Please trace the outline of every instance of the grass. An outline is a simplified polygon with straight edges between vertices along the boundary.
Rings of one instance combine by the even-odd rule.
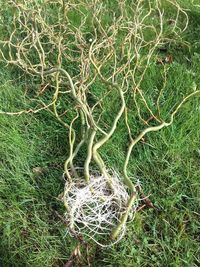
[[[43,116],[31,116],[7,117],[1,116],[0,148],[1,160],[1,185],[0,189],[1,199],[1,213],[0,217],[1,233],[0,252],[1,266],[58,266],[58,262],[62,259],[62,255],[72,241],[65,237],[65,233],[63,225],[59,223],[55,210],[62,210],[62,206],[56,198],[63,188],[62,175],[62,165],[58,163],[64,161],[64,142],[60,143],[62,139],[62,129],[48,117]],[[11,109],[15,100],[21,96],[21,88],[6,84],[6,86],[1,86],[1,106],[5,105],[5,97],[11,104]],[[43,169],[43,174],[33,173],[33,168],[39,166]],[[70,248],[68,254],[70,253]]]
[[[134,221],[129,223],[127,233],[123,241],[108,249],[101,249],[95,245],[90,252],[91,266],[140,267],[162,266],[179,267],[195,267],[200,264],[199,253],[199,215],[198,210],[199,206],[200,146],[200,120],[199,97],[185,104],[177,115],[174,124],[170,127],[159,132],[149,134],[145,139],[145,143],[140,143],[135,147],[131,159],[129,171],[133,177],[140,180],[146,195],[149,195],[157,209],[146,209],[138,213]],[[31,115],[23,115],[15,117],[0,116],[0,252],[0,265],[4,267],[20,267],[25,266],[44,267],[55,267],[64,265],[76,245],[76,241],[67,234],[65,226],[57,213],[62,215],[64,211],[62,203],[58,200],[58,196],[63,190],[63,182],[62,178],[63,164],[68,150],[66,131],[54,119],[49,113],[44,111],[39,114]],[[190,92],[196,84],[199,89],[200,73],[200,56],[198,52],[200,28],[197,24],[196,18],[200,13],[196,8],[189,12],[190,24],[184,38],[191,43],[191,50],[174,46],[169,46],[167,53],[173,54],[174,60],[170,67],[166,90],[166,99],[163,97],[163,114],[167,118],[170,107],[174,105],[178,97],[175,93],[175,87],[185,93]],[[24,88],[22,82],[10,81],[13,74],[10,70],[2,67],[0,74],[0,110],[13,110],[13,108],[28,107],[29,101],[23,96]],[[122,122],[113,138],[102,151],[103,158],[114,168],[121,168],[124,160],[124,152],[127,146],[124,136],[125,128]],[[159,66],[153,62],[142,87],[147,88],[150,82],[156,89],[161,87]],[[139,131],[136,115],[134,113],[132,128],[136,135]],[[110,110],[115,100],[111,98],[107,104]],[[106,122],[111,120],[109,114],[105,114]],[[35,172],[35,167],[40,167],[42,172]],[[187,0],[185,4],[187,8]]]

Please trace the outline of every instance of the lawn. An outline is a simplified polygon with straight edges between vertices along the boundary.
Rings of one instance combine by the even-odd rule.
[[[149,197],[155,208],[146,207],[137,212],[134,220],[127,223],[127,231],[122,240],[115,245],[105,248],[100,247],[91,241],[88,246],[90,266],[141,267],[162,266],[179,267],[195,267],[200,265],[199,237],[199,188],[200,166],[200,95],[192,98],[183,105],[177,114],[172,125],[159,131],[147,134],[144,139],[135,146],[129,162],[129,173],[134,182],[139,180],[145,195]],[[24,266],[43,267],[53,267],[64,266],[69,259],[79,241],[69,235],[63,216],[65,209],[60,198],[64,188],[63,173],[63,166],[69,150],[68,139],[65,128],[48,110],[43,110],[35,114],[31,113],[12,116],[0,113],[0,267],[20,267]],[[167,45],[164,50],[157,49],[143,80],[141,85],[149,96],[149,106],[153,100],[154,94],[151,90],[157,90],[163,87],[163,67],[168,68],[165,90],[162,101],[162,117],[168,119],[172,108],[186,95],[200,88],[200,7],[182,0],[178,2],[186,8],[189,19],[187,30],[183,33],[181,41],[173,42]],[[38,103],[32,100],[35,96],[34,90],[38,90],[38,81],[33,79],[14,66],[6,65],[2,59],[0,67],[0,111],[15,111],[33,108]],[[120,121],[116,132],[101,150],[101,154],[107,164],[114,169],[120,170],[123,166],[127,145],[127,130],[124,121]],[[114,93],[104,104],[105,113],[103,115],[105,125],[109,125],[113,119],[112,114],[117,111],[116,97]],[[134,136],[138,134],[146,126],[139,122],[137,111],[133,110],[131,114],[132,121],[130,125]],[[100,94],[105,88],[98,80],[93,89],[96,95]],[[89,266],[86,262],[86,247],[83,243],[81,250],[83,257],[83,266]],[[86,153],[83,148],[77,161],[81,164]],[[159,64],[159,60],[164,60],[169,57],[171,61]],[[0,32],[0,39],[7,34],[6,30]],[[166,13],[173,13],[173,9],[166,8]],[[74,65],[69,65],[70,71],[74,71]],[[49,96],[45,93],[45,101]],[[114,5],[116,1],[109,1]],[[66,104],[61,101],[61,106]]]

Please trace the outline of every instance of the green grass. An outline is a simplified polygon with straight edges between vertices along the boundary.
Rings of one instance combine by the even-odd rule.
[[[157,209],[146,209],[138,213],[134,221],[128,224],[128,230],[124,239],[119,243],[110,248],[104,249],[94,246],[90,251],[91,266],[140,267],[162,266],[177,267],[195,267],[200,265],[199,252],[199,196],[200,158],[200,97],[185,104],[177,115],[173,125],[156,133],[152,133],[147,136],[144,144],[140,143],[135,147],[131,158],[129,172],[135,179],[139,179],[146,195],[149,195]],[[66,228],[57,213],[61,215],[65,212],[62,204],[57,197],[63,190],[64,184],[62,178],[63,166],[68,150],[66,130],[47,112],[43,111],[39,114],[14,116],[0,115],[0,266],[7,267],[20,267],[24,266],[43,267],[55,267],[64,265],[76,245],[76,241],[67,234]],[[168,53],[174,54],[174,61],[170,68],[166,89],[166,94],[163,98],[162,115],[167,118],[171,107],[175,104],[179,96],[175,94],[176,87],[185,94],[191,91],[195,83],[200,89],[200,54],[198,53],[200,29],[195,18],[200,15],[200,10],[193,9],[189,14],[190,24],[184,38],[191,43],[191,49],[181,48],[177,46],[169,46]],[[0,110],[11,110],[29,106],[29,100],[23,96],[24,86],[22,82],[9,81],[14,73],[2,67],[0,74]],[[114,168],[121,169],[127,147],[124,124],[120,123],[117,131],[112,139],[101,152],[103,157],[108,164]],[[159,76],[161,72],[158,65],[152,63],[143,85],[147,94],[150,83],[158,90],[162,85]],[[135,135],[141,130],[137,116],[133,112],[133,122],[131,126]],[[106,105],[111,110],[116,98],[112,97]],[[42,167],[42,173],[34,173],[34,167]],[[104,115],[107,124],[112,119],[108,113]],[[97,95],[101,87],[96,87]]]
[[[0,156],[1,160],[0,165],[1,172],[0,177],[0,193],[1,197],[0,208],[0,233],[1,237],[0,248],[0,258],[1,266],[59,266],[59,262],[72,252],[69,247],[72,241],[65,237],[65,230],[63,226],[60,222],[55,212],[57,209],[62,215],[63,211],[62,205],[56,198],[63,188],[62,173],[62,164],[65,158],[65,134],[61,127],[45,114],[37,116],[27,115],[15,117],[0,116],[1,127],[0,136]],[[22,94],[21,89],[7,83],[6,86],[1,85],[1,107],[12,108],[16,99],[20,99]],[[40,166],[43,170],[43,174],[35,174],[32,168]]]

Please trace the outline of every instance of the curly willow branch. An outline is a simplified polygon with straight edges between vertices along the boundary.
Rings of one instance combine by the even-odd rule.
[[[63,199],[67,212],[70,228],[75,233],[84,234],[97,242],[95,235],[102,237],[106,234],[110,236],[112,240],[119,240],[123,235],[129,213],[133,213],[137,200],[135,185],[128,175],[128,166],[133,148],[147,133],[158,131],[172,124],[175,116],[183,104],[190,98],[200,92],[196,91],[184,97],[172,114],[169,122],[161,121],[162,113],[161,100],[167,85],[167,74],[171,66],[164,68],[163,86],[159,93],[143,84],[149,69],[155,62],[155,58],[159,47],[172,42],[183,42],[180,37],[182,33],[188,27],[188,14],[175,0],[162,1],[158,0],[140,0],[134,1],[120,0],[114,11],[108,1],[95,0],[87,1],[76,1],[40,0],[18,1],[10,0],[4,2],[0,17],[0,28],[6,37],[0,41],[0,49],[1,61],[5,62],[7,68],[9,64],[14,65],[34,79],[37,83],[42,85],[43,89],[36,93],[37,99],[43,106],[19,111],[0,111],[3,115],[17,115],[35,113],[44,110],[51,112],[58,121],[66,128],[68,136],[68,156],[64,164],[64,172],[66,180]],[[125,117],[125,123],[130,141],[124,163],[123,171],[117,170],[122,174],[123,178],[110,171],[111,167],[104,160],[101,150],[112,138],[118,129],[118,125],[124,120],[123,113]],[[136,138],[132,137],[132,122],[130,118],[134,117],[136,112],[142,126],[150,124],[148,118],[152,117],[158,125],[145,128]],[[112,98],[116,99],[113,111],[109,110],[108,103]],[[168,16],[164,9],[168,4],[174,12]],[[12,21],[7,29],[7,13],[12,14]],[[49,91],[50,101],[45,97],[49,85],[55,92]],[[110,127],[106,120],[109,116]],[[86,155],[81,151],[86,148]]]

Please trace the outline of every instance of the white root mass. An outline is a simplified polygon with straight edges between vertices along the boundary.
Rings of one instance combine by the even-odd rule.
[[[83,180],[78,179],[73,181],[69,188],[65,197],[68,205],[69,211],[65,213],[66,219],[69,223],[72,232],[78,236],[81,235],[88,237],[99,244],[100,240],[109,238],[114,227],[116,227],[120,220],[121,216],[126,210],[129,196],[125,187],[116,173],[111,176],[112,185],[115,190],[110,190],[107,179],[101,175],[95,175],[91,176],[90,182],[88,184]],[[123,236],[125,232],[125,224],[121,230],[117,240],[112,242],[116,242],[120,240]],[[136,201],[132,209],[132,215],[136,212]]]

